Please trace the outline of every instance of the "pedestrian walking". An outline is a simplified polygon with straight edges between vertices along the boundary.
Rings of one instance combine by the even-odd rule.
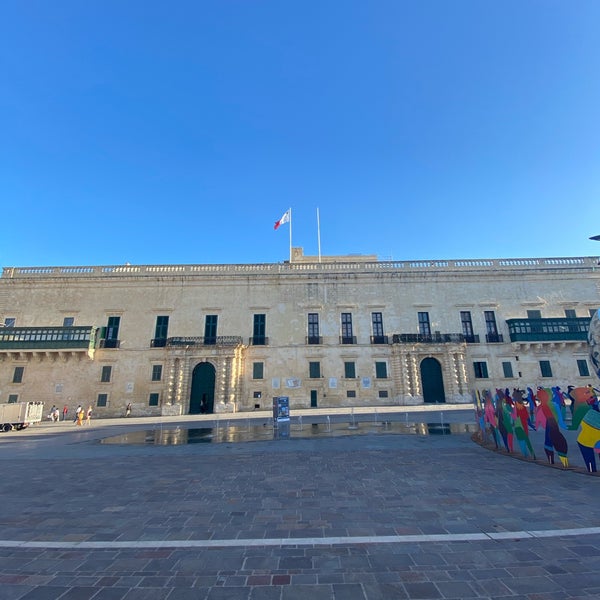
[[[63,421],[65,421],[67,416],[68,410],[68,406],[66,405],[63,406],[63,412],[62,410],[63,416]]]
[[[131,403],[128,403],[126,408],[125,415],[127,417],[129,417],[131,413],[132,410]]]
[[[87,410],[87,417],[86,419],[87,425],[90,425],[91,423],[92,410],[92,406],[90,405]]]

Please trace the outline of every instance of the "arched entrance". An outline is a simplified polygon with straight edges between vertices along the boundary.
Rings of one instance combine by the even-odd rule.
[[[193,369],[189,414],[205,414],[214,412],[215,369],[211,363],[205,362],[201,362]]]
[[[428,357],[423,360],[420,365],[420,371],[424,402],[427,403],[445,403],[445,397],[442,370],[439,361],[432,357]]]

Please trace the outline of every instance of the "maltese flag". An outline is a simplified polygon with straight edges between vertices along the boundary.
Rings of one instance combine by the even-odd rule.
[[[276,230],[282,225],[290,221],[290,210],[292,209],[288,209],[279,220],[275,222],[274,226],[274,230]]]

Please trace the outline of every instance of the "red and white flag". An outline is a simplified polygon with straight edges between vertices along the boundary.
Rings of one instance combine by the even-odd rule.
[[[292,209],[288,209],[279,220],[275,222],[274,227],[276,231],[281,225],[286,223],[290,221],[290,210]]]

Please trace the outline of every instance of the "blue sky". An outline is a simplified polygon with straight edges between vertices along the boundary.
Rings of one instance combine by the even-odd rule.
[[[316,256],[318,249],[316,210],[320,210],[322,254],[371,254],[394,260],[598,255],[600,244],[587,238],[600,233],[600,3],[595,0],[378,0],[370,2],[350,0],[74,1],[5,0],[0,11],[0,184],[4,220],[0,236],[0,266],[278,262],[289,259],[288,224],[274,232],[273,223],[292,207],[293,244]]]

